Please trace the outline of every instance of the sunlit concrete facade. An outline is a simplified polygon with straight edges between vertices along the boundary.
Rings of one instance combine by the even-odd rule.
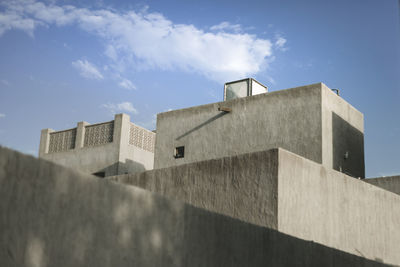
[[[157,117],[157,132],[155,152],[155,168],[170,167],[192,162],[276,148],[280,147],[328,167],[345,173],[354,177],[365,178],[364,155],[364,135],[363,114],[348,103],[322,83],[315,84],[251,96],[233,99],[232,100],[161,113]],[[177,157],[174,153],[175,149],[184,147],[184,156]]]

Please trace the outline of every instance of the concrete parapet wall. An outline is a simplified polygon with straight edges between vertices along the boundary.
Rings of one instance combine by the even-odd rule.
[[[170,200],[141,189],[98,179],[92,176],[81,174],[46,161],[40,160],[0,147],[0,266],[14,267],[81,266],[140,266],[144,267],[151,266],[209,266],[332,266],[385,266],[384,264],[366,259],[312,242],[302,240],[270,229],[257,226],[190,206],[181,202]]]
[[[291,235],[313,241],[358,255],[400,265],[400,256],[398,244],[400,244],[400,197],[384,190],[299,156],[283,149],[274,149],[268,151],[258,152],[194,163],[136,174],[116,176],[110,179],[130,184],[177,199],[205,209],[225,214],[244,221],[274,228]]]
[[[278,149],[255,153],[193,163],[167,168],[153,170],[135,174],[122,175],[110,177],[110,179],[124,183],[133,185],[173,198],[178,199],[198,207],[237,218],[244,221],[259,225],[277,229],[277,196],[278,186],[277,182],[278,158]]]
[[[363,180],[363,181],[376,186],[382,188],[386,190],[397,194],[400,195],[400,176],[389,176],[391,177],[386,177],[372,178]]]
[[[318,164],[287,151],[279,150],[279,156],[278,209],[278,230],[285,233],[304,239],[313,241],[372,259],[383,260],[388,263],[400,265],[400,196],[387,191]]]

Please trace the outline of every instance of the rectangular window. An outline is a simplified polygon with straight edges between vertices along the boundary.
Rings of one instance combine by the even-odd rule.
[[[184,156],[184,146],[180,146],[175,148],[174,157],[177,158],[183,158]]]

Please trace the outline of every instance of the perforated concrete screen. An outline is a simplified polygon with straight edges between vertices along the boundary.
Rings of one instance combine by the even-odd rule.
[[[254,95],[262,94],[267,92],[267,87],[263,85],[255,80],[251,78],[247,78],[245,79],[231,82],[225,83],[224,90],[224,100],[228,100],[236,98],[244,97]]]

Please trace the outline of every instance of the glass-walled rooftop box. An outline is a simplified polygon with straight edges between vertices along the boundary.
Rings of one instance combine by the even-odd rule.
[[[240,80],[225,83],[224,88],[224,101],[232,99],[237,98],[255,95],[256,95],[268,92],[268,88],[254,79],[252,78],[248,78]]]

